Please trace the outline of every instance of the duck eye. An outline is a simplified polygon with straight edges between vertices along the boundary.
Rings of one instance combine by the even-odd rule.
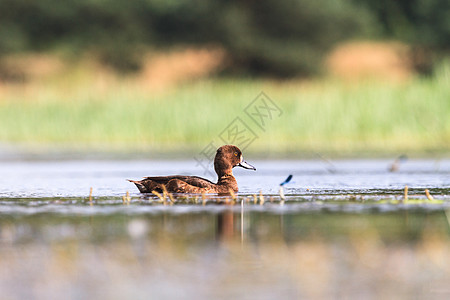
[[[234,154],[237,158],[238,154],[236,151]]]

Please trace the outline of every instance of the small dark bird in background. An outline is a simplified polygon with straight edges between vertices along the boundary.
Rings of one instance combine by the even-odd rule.
[[[390,165],[389,170],[391,172],[395,172],[399,170],[401,164],[407,161],[408,159],[407,155],[403,154],[402,154],[394,160],[394,162]]]

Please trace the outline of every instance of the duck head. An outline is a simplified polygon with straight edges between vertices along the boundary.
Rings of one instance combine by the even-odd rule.
[[[225,174],[232,175],[232,168],[238,166],[247,169],[256,170],[256,168],[244,161],[243,156],[241,150],[237,146],[231,145],[224,145],[217,150],[216,155],[214,161],[214,168],[220,179]]]

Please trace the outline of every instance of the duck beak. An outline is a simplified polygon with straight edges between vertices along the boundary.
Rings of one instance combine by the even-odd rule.
[[[256,168],[249,164],[245,161],[242,160],[238,165],[240,167],[247,169],[255,170],[256,172]]]

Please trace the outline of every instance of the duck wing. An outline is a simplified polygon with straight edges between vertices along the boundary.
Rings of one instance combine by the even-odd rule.
[[[176,175],[172,176],[165,176],[145,177],[142,181],[149,180],[150,180],[160,184],[167,184],[170,180],[175,179],[181,180],[181,181],[185,182],[190,185],[202,188],[206,188],[211,186],[215,184],[209,180],[196,176],[189,176]]]

